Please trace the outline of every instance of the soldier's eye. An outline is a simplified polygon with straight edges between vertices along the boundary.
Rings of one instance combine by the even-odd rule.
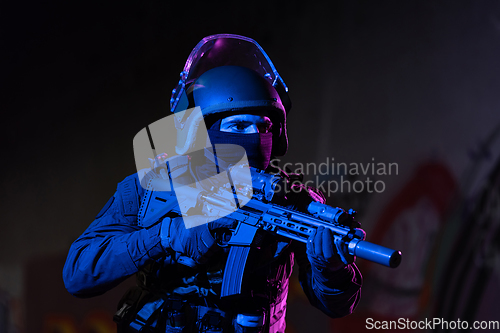
[[[239,123],[234,126],[239,130],[245,130],[248,126],[247,124],[243,123]]]

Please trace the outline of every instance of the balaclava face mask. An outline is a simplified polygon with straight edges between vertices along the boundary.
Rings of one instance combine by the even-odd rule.
[[[235,164],[241,160],[241,149],[235,149],[229,145],[226,146],[221,144],[228,144],[241,146],[245,149],[250,166],[261,170],[265,170],[269,166],[271,155],[273,141],[272,139],[273,135],[271,132],[267,133],[256,133],[248,134],[219,131],[221,120],[217,120],[211,127],[208,132],[212,146],[220,145],[214,148],[217,159],[220,159],[229,164]]]
[[[230,165],[234,165],[240,162],[243,156],[243,149],[245,150],[250,166],[261,170],[265,170],[269,166],[272,148],[272,133],[256,133],[248,134],[225,132],[220,131],[220,124],[221,120],[219,120],[207,130],[212,145],[212,149],[208,148],[190,154],[191,159],[198,180],[205,180],[199,184],[207,190],[210,190],[212,186],[220,187],[216,175],[221,172]],[[215,151],[215,154],[211,154]]]

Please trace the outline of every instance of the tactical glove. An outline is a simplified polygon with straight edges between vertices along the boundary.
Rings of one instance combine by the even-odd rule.
[[[307,255],[313,269],[313,273],[321,273],[325,271],[336,271],[344,267],[345,265],[341,259],[334,241],[333,233],[329,228],[320,227],[312,233],[307,242]],[[355,258],[349,255],[343,255],[350,263],[354,262]]]

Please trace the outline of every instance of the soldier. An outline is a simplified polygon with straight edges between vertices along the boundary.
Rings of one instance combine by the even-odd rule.
[[[142,225],[137,221],[140,204],[145,194],[144,186],[151,177],[160,177],[157,162],[146,176],[134,174],[118,184],[117,190],[89,227],[71,246],[63,272],[64,281],[68,291],[78,297],[89,297],[101,294],[114,287],[133,274],[137,275],[138,286],[130,290],[121,300],[115,318],[120,332],[284,332],[288,285],[295,259],[299,267],[299,280],[311,304],[334,319],[351,313],[359,301],[362,278],[351,257],[347,263],[338,255],[330,229],[320,228],[311,235],[306,245],[286,238],[268,234],[261,239],[259,247],[252,250],[252,267],[247,273],[245,288],[238,297],[220,298],[221,284],[229,248],[225,244],[225,231],[233,229],[238,221],[225,217],[209,222],[200,210],[183,217],[173,195],[172,210],[149,225]],[[218,148],[213,154],[203,149],[201,155],[190,150],[202,134],[199,130],[202,119],[207,129],[206,134],[211,145],[228,144],[244,147],[251,168],[277,172],[270,164],[271,158],[285,154],[288,146],[286,120],[290,107],[286,86],[263,49],[252,39],[235,35],[215,35],[204,38],[194,49],[187,61],[179,83],[172,95],[171,110],[176,118],[177,139],[176,150],[179,154],[175,167],[168,170],[175,181],[190,186],[207,187],[207,182],[196,182],[202,179],[208,179],[242,157],[235,150]],[[317,190],[295,185],[295,191],[281,191],[275,198],[282,205],[303,211],[311,201],[324,201],[324,196]],[[187,117],[180,111],[200,107],[202,117]]]

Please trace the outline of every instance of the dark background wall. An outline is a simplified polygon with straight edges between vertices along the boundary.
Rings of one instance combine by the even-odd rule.
[[[500,150],[495,136],[487,140],[500,121],[500,4],[492,1],[393,2],[389,1],[301,2],[271,1],[240,4],[232,2],[166,2],[76,3],[62,2],[45,3],[19,2],[1,5],[1,61],[2,158],[1,169],[2,184],[0,248],[0,303],[5,314],[0,320],[0,329],[35,331],[67,320],[66,327],[82,325],[83,315],[68,305],[75,300],[46,292],[61,287],[60,265],[72,241],[82,233],[115,190],[116,183],[135,171],[132,143],[133,136],[146,125],[167,115],[170,93],[190,51],[202,37],[217,33],[235,33],[253,38],[266,50],[288,85],[294,106],[288,121],[290,149],[284,161],[295,163],[322,162],[328,157],[346,163],[372,162],[398,163],[398,174],[378,177],[385,183],[384,193],[333,193],[329,203],[357,208],[370,240],[402,248],[405,260],[396,272],[359,263],[365,274],[365,294],[356,317],[332,322],[308,306],[298,290],[291,289],[289,312],[290,332],[309,332],[313,322],[316,331],[349,331],[345,326],[352,321],[363,327],[366,317],[395,318],[423,318],[445,313],[453,321],[465,310],[444,303],[452,294],[477,295],[472,311],[474,318],[500,320],[487,310],[493,301],[482,296],[498,292],[499,262],[498,239],[485,237],[496,233],[498,200],[493,194],[493,203],[482,210],[493,222],[480,224],[472,213]],[[451,283],[452,277],[472,272],[484,277],[482,290],[474,276]],[[473,239],[464,236],[463,225],[484,230]],[[456,243],[469,241],[471,250],[458,256]],[[46,317],[39,312],[50,296],[53,306]],[[471,259],[474,253],[485,253],[486,262]],[[489,154],[481,154],[479,143],[489,144]],[[47,296],[33,294],[43,288]]]

